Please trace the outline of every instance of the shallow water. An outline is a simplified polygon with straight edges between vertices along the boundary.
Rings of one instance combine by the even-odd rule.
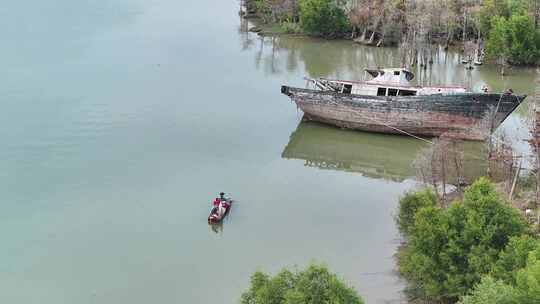
[[[169,0],[114,0],[103,3],[82,0],[36,3],[26,0],[9,3],[0,14],[0,32],[5,42],[0,49],[2,120],[0,160],[0,240],[0,302],[5,303],[223,303],[237,303],[241,292],[248,287],[250,274],[257,269],[273,272],[284,266],[302,266],[311,261],[324,262],[351,283],[370,304],[400,300],[403,285],[395,275],[393,255],[399,240],[392,218],[399,195],[415,185],[409,162],[424,144],[408,138],[341,131],[318,125],[298,125],[302,114],[278,91],[281,83],[304,86],[303,75],[361,78],[363,66],[395,64],[395,50],[364,48],[347,41],[326,41],[304,38],[264,38],[242,32],[246,26],[237,18],[239,3],[207,0],[185,3]],[[445,64],[442,59],[434,64],[429,78],[432,83],[469,83],[478,89],[484,82],[499,90],[510,86],[517,92],[533,93],[534,70],[525,70],[501,80],[493,67],[484,66],[471,72],[471,78],[457,62],[457,55],[449,54]],[[229,192],[237,201],[225,223],[214,231],[205,222],[212,198],[219,191]],[[523,124],[526,109],[514,114],[504,127],[514,134],[527,134]],[[330,166],[308,165],[306,160],[326,160]],[[306,131],[305,140],[295,144],[294,136]],[[321,138],[320,150],[309,146]],[[393,147],[404,152],[396,156]],[[350,153],[359,148],[364,153]]]

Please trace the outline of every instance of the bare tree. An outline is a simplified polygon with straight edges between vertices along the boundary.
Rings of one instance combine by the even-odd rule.
[[[370,21],[372,17],[372,11],[370,1],[361,0],[357,0],[353,5],[348,14],[349,21],[353,28],[352,34],[351,38],[355,38],[361,29],[363,32],[359,39],[365,40]]]
[[[414,66],[418,64],[426,70],[428,64],[433,62],[433,41],[432,37],[435,31],[435,26],[440,23],[437,16],[440,11],[438,1],[430,0],[425,0],[421,1],[408,1],[406,8],[404,33],[400,47],[402,63],[405,66]]]
[[[463,171],[464,155],[463,148],[460,141],[450,138],[440,138],[434,140],[431,145],[421,150],[417,155],[413,162],[413,166],[416,171],[418,179],[425,184],[432,186],[437,196],[439,202],[442,207],[446,207],[448,203],[447,189],[448,185],[454,185],[458,191],[462,191],[461,187],[464,182],[464,169]]]
[[[502,133],[497,136],[492,135],[488,148],[488,177],[494,181],[504,183],[505,192],[509,193],[511,192],[512,182],[519,169],[518,162],[519,157],[517,154],[516,150],[511,141],[506,134]]]

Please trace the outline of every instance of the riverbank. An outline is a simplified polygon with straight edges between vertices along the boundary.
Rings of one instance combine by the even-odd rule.
[[[514,290],[508,297],[514,299],[527,299],[540,297],[540,291],[531,291],[520,284],[518,277],[540,265],[527,258],[533,252],[540,253],[540,239],[538,233],[536,195],[534,181],[532,176],[511,182],[492,183],[482,177],[460,195],[455,195],[449,204],[441,203],[434,191],[427,188],[406,193],[400,200],[396,223],[404,239],[396,254],[396,258],[399,272],[407,281],[406,293],[411,303],[436,303],[487,304],[496,303],[486,292],[493,294],[491,289],[481,285],[487,281],[492,280]],[[533,274],[533,280],[540,280],[540,273]],[[515,303],[533,303],[529,301],[518,301]],[[519,192],[515,187],[519,183]]]
[[[298,23],[284,22],[286,23],[265,23],[261,18],[254,15],[244,15],[240,14],[243,19],[252,24],[248,27],[247,31],[266,37],[269,36],[287,36],[310,37],[310,35],[301,29]]]
[[[330,39],[341,38],[350,39],[363,44],[378,46],[399,46],[404,52],[402,65],[411,66],[416,64],[425,65],[430,61],[431,46],[439,44],[446,48],[459,42],[462,46],[463,58],[480,65],[489,59],[490,63],[499,64],[503,75],[505,66],[536,66],[540,59],[540,38],[538,26],[538,13],[526,6],[503,4],[496,8],[490,3],[469,4],[457,8],[447,4],[423,3],[417,6],[414,1],[405,1],[397,3],[382,1],[375,3],[368,1],[360,1],[350,5],[328,1],[301,0],[291,2],[283,1],[243,0],[240,14],[249,18],[258,17],[266,24],[259,29],[262,35],[303,34]]]
[[[345,13],[343,9],[334,3],[329,1],[315,2],[311,0],[304,0],[292,3],[267,3],[261,0],[246,0],[242,2],[239,14],[242,18],[252,20],[256,19],[260,21],[258,27],[251,29],[254,32],[259,32],[263,35],[297,34],[328,38],[343,38],[350,33],[350,27]]]
[[[261,20],[254,19],[253,22],[258,24],[253,26],[252,26],[247,30],[250,32],[256,33],[261,36],[280,36],[284,35],[295,36],[308,36],[304,33],[293,33],[287,32],[287,30],[283,28],[282,28],[281,24],[276,24],[278,23],[272,24],[258,23],[256,22]]]

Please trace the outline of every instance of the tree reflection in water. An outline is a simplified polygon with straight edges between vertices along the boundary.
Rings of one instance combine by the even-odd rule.
[[[364,80],[364,68],[393,67],[400,66],[398,49],[393,47],[372,47],[358,44],[348,40],[328,40],[299,36],[290,36],[286,35],[262,37],[254,33],[249,33],[247,29],[257,24],[250,20],[241,20],[239,29],[242,50],[246,51],[250,50],[254,52],[256,68],[261,70],[267,75],[289,75],[302,72],[311,77],[323,77],[343,79]],[[420,66],[412,67],[411,70],[416,76],[412,84],[423,85],[458,85],[468,87],[474,91],[480,91],[483,86],[487,85],[494,91],[503,91],[511,87],[515,92],[530,95],[534,93],[535,68],[513,68],[510,76],[502,77],[495,66],[487,65],[477,67],[469,72],[461,63],[459,50],[455,49],[446,50],[442,47],[435,46],[433,63],[428,65],[426,69]],[[528,111],[521,111],[522,115]]]

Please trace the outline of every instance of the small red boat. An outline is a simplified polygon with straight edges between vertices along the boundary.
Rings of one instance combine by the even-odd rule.
[[[224,199],[220,200],[218,204],[214,204],[214,206],[211,211],[208,217],[208,223],[212,224],[221,222],[226,215],[228,214],[230,209],[232,205],[233,200],[229,198]]]

